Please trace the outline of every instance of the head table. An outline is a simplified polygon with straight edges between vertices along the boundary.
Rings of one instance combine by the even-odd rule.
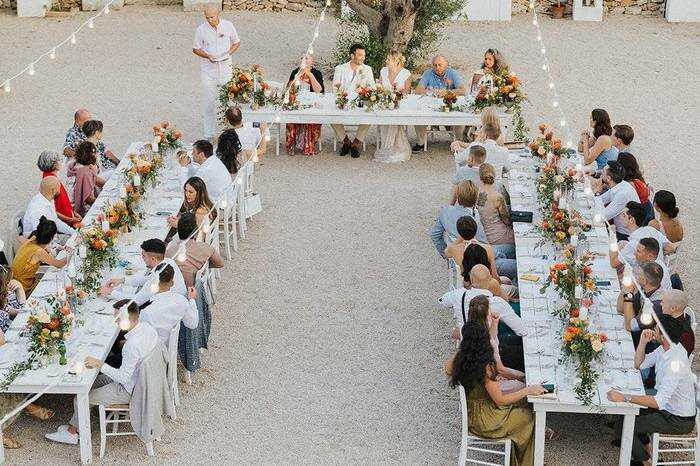
[[[439,109],[443,102],[441,98],[425,95],[410,94],[403,97],[398,108],[390,110],[367,110],[363,108],[347,108],[342,110],[337,108],[334,93],[319,94],[310,92],[299,93],[298,102],[309,107],[296,110],[286,110],[280,111],[272,107],[263,107],[253,110],[248,106],[240,107],[245,121],[265,122],[279,124],[277,135],[276,154],[279,155],[279,146],[282,123],[304,123],[358,125],[389,125],[464,126],[479,126],[480,118],[478,113],[457,111],[445,112]],[[512,115],[501,111],[499,116],[504,133],[509,126]],[[459,96],[457,105],[466,106],[469,102],[469,97]]]
[[[55,364],[25,372],[10,385],[6,392],[21,393],[35,393],[44,390],[48,393],[61,394],[75,394],[77,398],[80,436],[80,454],[82,463],[90,463],[92,459],[92,449],[88,393],[99,371],[83,368],[81,362],[87,356],[105,360],[119,332],[111,302],[101,298],[87,299],[76,314],[76,320],[84,322],[75,326],[71,339],[66,342],[68,361],[77,361],[82,371],[76,375],[67,373],[68,367]],[[179,165],[171,159],[160,174],[160,184],[147,192],[140,206],[144,214],[143,222],[127,234],[120,236],[117,245],[120,264],[116,269],[104,271],[103,280],[145,269],[145,264],[141,258],[140,243],[146,239],[155,238],[165,239],[169,229],[166,213],[176,213],[182,204],[183,193],[179,178]],[[12,362],[26,360],[28,343],[19,334],[26,324],[30,312],[21,312],[14,320],[6,334],[7,344],[0,348],[0,377],[3,377]],[[110,201],[120,200],[120,188],[124,183],[124,171],[130,167],[131,163],[128,157],[123,157],[119,165],[104,187],[84,219],[84,224],[88,226]],[[42,278],[29,299],[45,300],[50,294],[64,291],[69,278],[65,269],[59,270],[51,268]],[[136,153],[144,144],[133,142],[125,154]],[[128,294],[135,291],[123,286],[122,292]],[[75,244],[75,236],[68,240],[67,245]]]
[[[593,273],[597,281],[610,281],[610,286],[599,286],[600,294],[595,297],[589,315],[591,331],[602,332],[610,338],[605,344],[603,361],[596,368],[600,374],[596,393],[592,405],[585,405],[576,398],[572,388],[576,382],[575,369],[569,364],[560,364],[563,324],[560,319],[551,314],[560,300],[552,286],[541,295],[540,290],[548,275],[550,266],[562,259],[550,242],[538,247],[542,237],[533,226],[542,220],[538,207],[536,185],[539,175],[537,168],[538,164],[527,149],[511,152],[511,168],[508,181],[513,210],[533,212],[533,223],[514,223],[519,285],[521,315],[528,327],[528,333],[523,339],[526,380],[528,384],[554,384],[556,389],[553,394],[529,397],[536,415],[535,446],[535,465],[543,465],[546,412],[601,413],[624,415],[624,422],[619,465],[629,465],[635,417],[641,408],[637,405],[607,401],[606,392],[614,387],[626,393],[644,395],[640,372],[634,368],[634,348],[631,336],[624,328],[624,318],[616,312],[616,304],[620,288],[616,271],[611,268],[609,260],[609,237],[605,226],[595,226],[586,234],[585,247],[594,254]],[[589,223],[593,225],[593,214],[603,208],[593,196],[587,196],[580,185],[574,193],[575,207]],[[524,274],[540,276],[539,282],[534,283],[522,278]]]

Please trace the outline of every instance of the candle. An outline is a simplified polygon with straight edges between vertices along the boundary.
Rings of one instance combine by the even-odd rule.
[[[101,227],[104,232],[108,232],[110,230],[110,226],[109,222],[106,219],[101,222]]]
[[[76,275],[76,266],[74,261],[68,262],[67,273],[70,278],[74,278]]]
[[[78,249],[79,255],[80,258],[85,259],[87,256],[87,249],[85,245],[83,244],[81,244]]]
[[[587,320],[588,314],[588,308],[586,307],[581,307],[579,311],[579,319],[582,320]]]
[[[152,148],[153,152],[158,152],[159,148],[159,146],[157,138],[154,138],[154,139],[151,145],[152,145]]]
[[[562,196],[559,200],[559,209],[562,210],[566,210],[568,207],[568,203],[566,199],[566,197]]]
[[[595,226],[601,226],[603,222],[602,215],[598,213],[596,213],[593,218],[594,227]]]
[[[141,178],[139,174],[137,173],[136,173],[133,178],[132,182],[134,187],[137,187],[141,185]]]
[[[123,199],[127,197],[127,193],[126,186],[122,185],[119,190],[120,199],[121,198]]]
[[[575,297],[576,299],[580,299],[583,295],[583,289],[581,285],[579,284],[577,284],[575,288]]]
[[[578,235],[572,235],[570,239],[570,245],[574,247],[575,249],[578,245]]]

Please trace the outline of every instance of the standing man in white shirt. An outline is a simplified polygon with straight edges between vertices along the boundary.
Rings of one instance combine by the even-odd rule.
[[[209,4],[205,7],[204,14],[206,21],[197,28],[194,40],[193,53],[200,57],[201,77],[203,89],[203,117],[204,137],[210,140],[213,138],[217,126],[216,121],[216,106],[218,91],[218,87],[225,84],[231,79],[232,73],[231,55],[240,47],[240,40],[236,30],[231,22],[220,18],[220,12],[217,6]]]
[[[364,64],[366,54],[364,48],[359,44],[353,44],[350,49],[350,61],[336,66],[334,71],[333,84],[335,88],[339,88],[347,92],[351,96],[356,93],[356,88],[365,86],[374,87],[375,83],[372,68]],[[338,124],[331,124],[336,136],[336,140],[343,142],[339,155],[344,156],[350,153],[353,158],[358,158],[360,154],[360,149],[370,125],[358,125],[354,141],[351,142],[345,131],[345,126]]]
[[[159,285],[158,293],[151,298],[151,303],[142,310],[140,316],[141,322],[148,323],[155,329],[164,345],[168,345],[170,333],[182,321],[187,328],[196,329],[198,325],[198,311],[196,303],[197,292],[193,286],[189,288],[187,298],[173,291],[175,271],[172,265],[165,265],[159,273]]]
[[[29,202],[22,220],[22,235],[27,238],[37,227],[42,216],[46,217],[47,220],[51,220],[56,224],[58,232],[62,234],[71,235],[76,232],[73,228],[58,218],[56,213],[54,200],[60,194],[60,181],[56,176],[42,178],[39,189],[39,193],[35,194]]]
[[[138,287],[139,289],[135,296],[133,296],[133,300],[140,306],[148,301],[156,294],[157,290],[152,289],[156,273],[160,272],[165,266],[169,265],[173,267],[175,271],[173,291],[184,297],[188,295],[183,276],[174,260],[170,258],[165,258],[165,252],[166,248],[165,243],[161,240],[156,238],[144,241],[141,245],[141,256],[146,266],[146,270],[128,277],[111,278],[101,289],[99,294],[103,297],[108,297],[115,299],[130,298],[114,289],[122,284],[133,287]]]
[[[641,370],[655,367],[656,379],[656,395],[624,394],[616,390],[611,390],[606,394],[609,401],[631,403],[648,408],[641,410],[635,421],[632,449],[632,464],[651,464],[647,448],[650,442],[649,434],[656,433],[679,435],[690,433],[695,425],[696,410],[694,380],[685,348],[679,343],[674,343],[666,339],[657,324],[655,330],[643,330],[635,355],[635,367]],[[650,354],[645,354],[647,343],[655,340],[661,345]],[[622,423],[618,422],[616,431],[619,437],[622,431]]]
[[[85,360],[85,366],[89,369],[97,369],[101,372],[96,378],[88,395],[90,404],[93,405],[128,404],[137,381],[136,369],[141,363],[153,350],[158,342],[158,334],[150,325],[139,321],[139,306],[132,301],[127,309],[129,324],[129,329],[125,336],[126,340],[122,352],[122,365],[118,368],[114,368],[98,359],[88,356]],[[68,425],[61,425],[56,432],[46,434],[47,439],[56,442],[76,445],[79,440],[77,408],[77,401],[74,401],[74,411]]]
[[[208,140],[198,140],[193,144],[192,153],[192,163],[186,153],[181,154],[179,160],[181,167],[180,174],[181,184],[184,186],[187,180],[191,177],[196,176],[202,179],[206,186],[209,197],[214,203],[217,203],[226,190],[230,188],[232,182],[231,175],[226,167],[219,157],[213,156],[213,146]]]
[[[596,197],[604,204],[603,217],[606,221],[613,221],[616,228],[617,240],[619,241],[628,240],[630,231],[626,224],[625,213],[628,202],[633,201],[639,203],[640,201],[637,193],[635,189],[631,184],[624,180],[625,173],[624,167],[616,161],[609,161],[602,174],[601,181],[597,183],[597,193]],[[604,183],[609,188],[602,193]]]

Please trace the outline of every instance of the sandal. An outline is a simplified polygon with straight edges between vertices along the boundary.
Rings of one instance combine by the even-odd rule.
[[[54,411],[34,404],[29,404],[25,409],[28,414],[33,417],[39,420],[44,421],[51,420],[54,416]]]
[[[3,433],[3,444],[4,448],[11,449],[18,449],[22,448],[22,444],[20,443],[15,439],[6,433]]]
[[[552,429],[547,427],[545,431],[545,439],[549,441],[555,441],[559,439],[560,437],[560,433]]]

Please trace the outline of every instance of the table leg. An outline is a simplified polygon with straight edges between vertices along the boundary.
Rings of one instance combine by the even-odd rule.
[[[542,410],[535,410],[535,441],[534,464],[536,466],[543,466],[544,462],[545,434],[546,422],[546,411]]]
[[[277,126],[276,143],[276,156],[280,156],[280,141],[281,137],[282,125],[280,122]]]
[[[78,415],[80,450],[81,460],[82,464],[88,464],[92,462],[92,445],[91,432],[90,413],[89,398],[87,393],[76,394],[77,398]]]
[[[635,414],[629,414],[624,416],[623,427],[622,431],[619,464],[621,466],[626,466],[630,464],[635,422]]]

